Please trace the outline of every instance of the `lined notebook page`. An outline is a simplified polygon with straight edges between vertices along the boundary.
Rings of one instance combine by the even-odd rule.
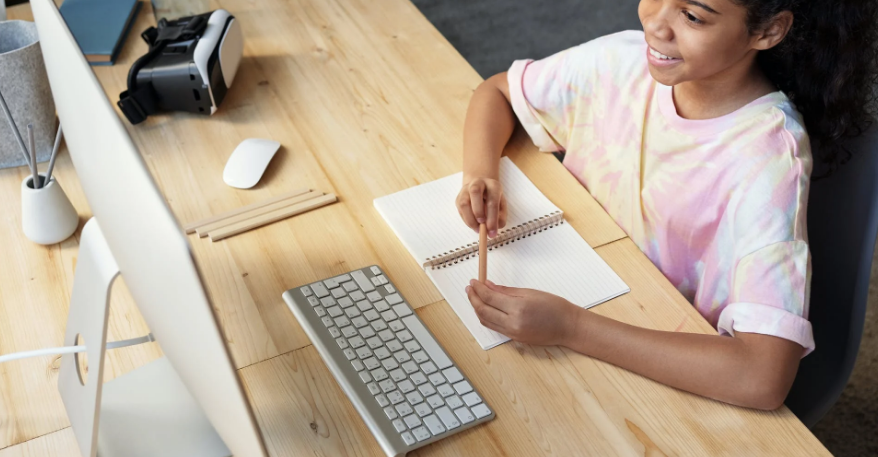
[[[419,264],[423,265],[428,258],[446,253],[470,243],[478,242],[478,234],[464,224],[454,203],[462,185],[462,173],[458,173],[374,200],[375,207]],[[560,210],[544,196],[510,159],[503,157],[500,163],[500,178],[507,201],[507,227],[512,227]]]
[[[543,290],[562,297],[577,305],[588,308],[630,291],[628,287],[569,224],[564,223],[557,226],[509,244],[492,249],[488,255],[488,279],[499,285]],[[481,325],[464,290],[470,280],[478,278],[478,257],[474,256],[445,268],[427,270],[428,275],[483,349],[490,349],[510,339]]]

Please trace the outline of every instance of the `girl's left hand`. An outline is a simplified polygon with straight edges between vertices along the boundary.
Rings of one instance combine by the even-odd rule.
[[[575,338],[578,318],[583,310],[565,299],[548,293],[536,290],[499,286],[488,280],[486,285],[472,279],[466,291],[482,325],[523,343],[539,345],[564,345]]]

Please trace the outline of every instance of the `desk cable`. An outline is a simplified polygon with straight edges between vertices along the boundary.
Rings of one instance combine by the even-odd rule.
[[[16,360],[40,356],[70,354],[86,351],[87,346],[83,345],[68,346],[42,349],[15,353],[4,355],[0,355],[0,363]],[[106,344],[106,349],[114,349],[146,343],[156,341],[151,332],[148,335],[136,338],[110,342]]]

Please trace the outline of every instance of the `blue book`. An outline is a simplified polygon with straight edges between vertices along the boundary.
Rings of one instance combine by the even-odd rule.
[[[65,0],[60,8],[60,12],[85,56],[91,65],[112,65],[115,61],[129,31],[140,8],[141,4],[139,0]]]

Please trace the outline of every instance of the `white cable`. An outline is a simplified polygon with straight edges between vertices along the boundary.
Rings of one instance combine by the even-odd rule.
[[[0,356],[0,363],[16,360],[40,356],[69,354],[81,352],[85,352],[88,347],[84,345],[71,346],[41,349],[37,350],[14,353]],[[106,343],[106,349],[114,349],[151,342],[156,341],[151,333],[142,337]]]

